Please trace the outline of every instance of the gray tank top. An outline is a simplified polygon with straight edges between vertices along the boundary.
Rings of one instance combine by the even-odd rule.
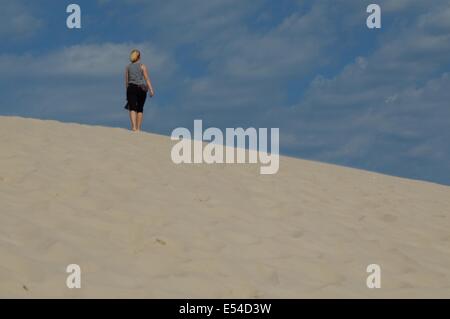
[[[146,82],[144,76],[143,72],[141,68],[142,63],[130,63],[128,66],[128,83],[132,83],[138,85],[145,85]]]

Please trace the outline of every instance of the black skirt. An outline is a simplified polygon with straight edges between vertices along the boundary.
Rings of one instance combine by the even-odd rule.
[[[135,111],[142,114],[147,95],[147,92],[145,91],[137,85],[132,83],[130,83],[127,88],[127,103],[125,107],[127,109],[131,111]]]

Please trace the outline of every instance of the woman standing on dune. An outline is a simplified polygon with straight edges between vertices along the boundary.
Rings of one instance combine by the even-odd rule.
[[[143,110],[147,94],[149,91],[150,97],[154,97],[154,92],[148,73],[147,67],[139,61],[141,56],[140,51],[135,49],[131,51],[130,58],[131,63],[126,67],[125,76],[127,103],[125,107],[129,112],[132,131],[140,131],[141,129],[143,118]]]

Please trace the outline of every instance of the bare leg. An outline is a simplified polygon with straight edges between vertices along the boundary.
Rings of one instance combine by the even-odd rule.
[[[131,124],[131,129],[132,131],[136,131],[137,129],[137,113],[135,111],[131,111],[129,112]]]
[[[143,118],[143,114],[144,113],[140,112],[138,113],[137,114],[137,127],[136,125],[137,131],[138,131],[142,130],[141,129]]]

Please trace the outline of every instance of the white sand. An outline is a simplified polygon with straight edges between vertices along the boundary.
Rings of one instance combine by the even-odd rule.
[[[388,297],[450,297],[450,187],[382,175],[359,170],[283,157],[278,175],[259,175],[259,165],[174,165],[169,157],[173,142],[167,137],[118,129],[0,116],[0,297],[175,297],[184,298],[263,297],[267,298],[340,297],[375,298]],[[382,268],[382,288],[373,290],[366,288],[366,266],[377,262]],[[82,288],[70,290],[66,286],[66,266],[73,263],[82,267]]]

